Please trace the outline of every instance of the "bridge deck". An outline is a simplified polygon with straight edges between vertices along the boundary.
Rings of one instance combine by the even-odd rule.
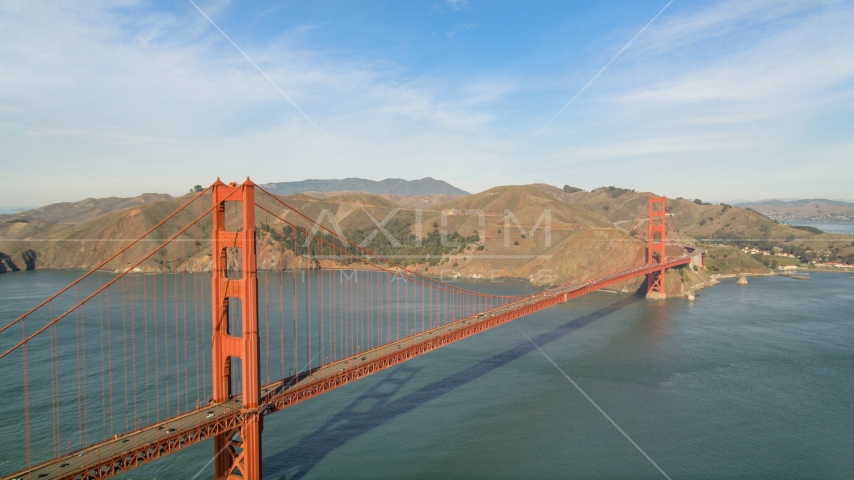
[[[583,283],[568,284],[527,297],[519,301],[462,319],[302,373],[296,378],[292,377],[261,387],[262,406],[252,411],[241,410],[241,399],[239,395],[226,402],[206,406],[198,410],[184,414],[46,462],[8,477],[20,479],[84,479],[107,478],[169,454],[189,445],[208,439],[217,434],[235,429],[252,416],[269,414],[423,354],[488,329],[596,290],[658,270],[688,264],[693,253],[660,264],[648,265]]]

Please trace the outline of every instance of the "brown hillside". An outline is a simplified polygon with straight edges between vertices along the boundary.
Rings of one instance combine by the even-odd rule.
[[[26,251],[35,256],[35,268],[92,268],[134,239],[140,237],[143,233],[182,205],[187,199],[177,199],[167,196],[170,200],[148,202],[136,207],[110,212],[79,223],[52,223],[37,221],[26,223],[0,223],[0,235],[3,252],[13,259],[21,258]]]
[[[281,199],[309,217],[298,222],[308,230],[321,217],[324,228],[338,229],[354,242],[365,241],[368,248],[387,255],[407,257],[409,267],[448,279],[460,277],[494,278],[505,277],[524,278],[538,284],[555,284],[639,265],[644,262],[648,193],[610,188],[568,194],[545,184],[496,187],[477,194],[451,198],[441,203],[424,203],[412,210],[388,197],[351,191],[323,197],[297,193]],[[33,218],[30,222],[0,223],[0,271],[31,268],[91,268],[130,242],[190,199],[161,196],[127,208],[98,213],[80,211],[73,217],[67,207],[44,206],[39,212],[66,212],[49,218],[81,219],[75,223],[53,223]],[[767,272],[766,266],[738,249],[749,242],[774,241],[846,254],[854,245],[837,235],[813,233],[776,223],[749,209],[719,205],[698,205],[681,198],[668,201],[671,226],[670,238],[677,238],[677,229],[683,240],[732,245],[710,251],[709,262],[718,273]],[[282,222],[266,212],[264,208],[291,222],[299,217],[284,207],[259,195],[260,207],[256,209],[260,246],[258,252],[259,269],[289,268],[304,261],[278,240],[283,235]],[[182,237],[195,253],[177,268],[200,272],[210,268],[209,246],[206,242],[210,227],[210,218]],[[708,271],[676,268],[667,277],[667,291],[676,295],[709,282]],[[374,223],[391,219],[387,226],[407,244],[393,248],[377,230]],[[162,271],[169,260],[161,255],[142,264],[141,271]],[[438,250],[427,250],[414,242],[419,231],[425,242],[431,235]],[[92,209],[117,207],[121,202],[92,202]],[[210,200],[202,198],[199,212],[186,212],[184,221],[206,209]],[[641,286],[643,279],[618,287],[632,292]],[[162,239],[176,231],[172,224],[156,234]],[[681,255],[683,251],[675,246],[668,249],[668,256]],[[141,246],[126,256],[131,257],[145,250]],[[333,266],[332,260],[325,260],[321,267]],[[447,242],[439,247],[440,236]]]
[[[5,216],[4,221],[16,220],[38,221],[52,223],[81,223],[98,217],[107,213],[134,207],[153,202],[168,202],[174,199],[171,195],[164,194],[147,193],[133,198],[124,198],[112,197],[100,199],[89,198],[78,202],[66,202],[53,204],[46,206]]]
[[[615,271],[642,263],[645,252],[644,245],[614,226],[611,216],[624,220],[633,220],[629,215],[634,206],[623,207],[617,200],[610,198],[606,203],[615,205],[614,212],[607,211],[594,202],[606,200],[601,196],[592,193],[568,194],[549,185],[536,184],[532,185],[499,187],[439,205],[432,216],[425,215],[424,229],[442,224],[440,209],[448,213],[445,220],[448,230],[453,229],[462,233],[483,232],[484,242],[482,251],[472,246],[461,253],[451,256],[446,263],[428,269],[432,274],[455,274],[465,277],[507,277],[526,278],[537,284],[554,284],[585,278],[593,272]],[[550,220],[551,229],[547,239],[545,228],[546,219]],[[479,226],[479,211],[483,212],[485,226]],[[639,285],[625,286],[634,291]],[[622,252],[619,256],[609,255],[613,252]]]

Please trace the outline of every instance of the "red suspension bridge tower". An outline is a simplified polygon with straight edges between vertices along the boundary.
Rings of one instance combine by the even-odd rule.
[[[227,402],[235,394],[242,394],[242,412],[244,420],[241,426],[214,436],[214,458],[215,479],[261,480],[261,446],[262,416],[260,410],[260,346],[258,320],[257,274],[255,243],[255,186],[249,179],[241,185],[234,183],[227,185],[218,180],[213,186],[212,272],[213,326],[212,349],[213,403]],[[230,203],[239,204],[243,227],[238,231],[227,231],[226,204]],[[239,252],[241,274],[229,276],[229,252]],[[235,365],[238,358],[241,376],[237,382]],[[227,209],[236,213],[238,209]]]
[[[647,265],[661,264],[661,268],[652,271],[648,274],[647,281],[647,298],[653,298],[662,299],[666,298],[665,285],[666,233],[666,197],[650,197],[649,204],[649,221],[648,232]]]

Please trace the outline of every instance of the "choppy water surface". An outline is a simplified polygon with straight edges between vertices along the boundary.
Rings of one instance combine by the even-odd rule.
[[[525,337],[525,333],[672,478],[854,478],[854,281],[844,274],[814,273],[808,282],[782,278],[752,278],[745,288],[730,281],[703,291],[694,304],[681,300],[655,301],[606,293],[595,293],[470,338],[266,418],[264,436],[265,478],[665,478]],[[39,271],[0,275],[0,314],[5,323],[16,308],[28,306],[69,281],[69,272]],[[210,478],[212,443],[206,442],[129,473],[123,478]],[[522,292],[529,288],[519,282],[496,285],[477,284],[479,289]],[[0,395],[20,395],[6,389]]]

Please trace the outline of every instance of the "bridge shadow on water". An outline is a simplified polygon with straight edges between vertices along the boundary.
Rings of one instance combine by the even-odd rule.
[[[263,469],[265,478],[298,479],[304,476],[330,453],[345,443],[401,415],[411,411],[535,350],[535,346],[530,341],[523,341],[517,345],[418,390],[396,399],[391,400],[399,390],[421,370],[404,364],[392,369],[386,377],[352,402],[316,430],[302,438],[299,443],[264,460]],[[542,346],[561,338],[641,299],[637,296],[630,296],[558,326],[533,338],[537,345]]]

